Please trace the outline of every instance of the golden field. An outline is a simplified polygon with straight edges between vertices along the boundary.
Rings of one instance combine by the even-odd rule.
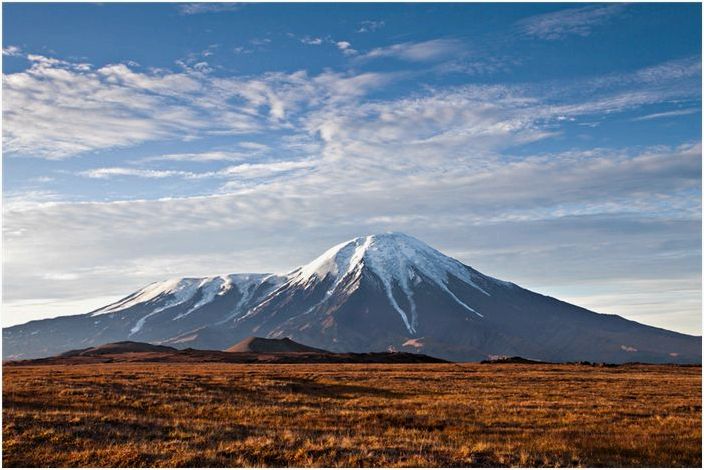
[[[280,365],[123,363],[68,366],[3,366],[3,466],[190,466],[567,466],[701,466],[701,367],[664,366],[597,367],[570,365],[507,365],[453,364],[374,365],[356,364]]]

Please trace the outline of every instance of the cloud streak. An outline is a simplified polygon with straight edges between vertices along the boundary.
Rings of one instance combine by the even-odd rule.
[[[688,115],[695,114],[700,112],[700,110],[696,108],[691,108],[687,109],[683,109],[664,112],[650,114],[638,117],[633,119],[633,121],[647,121],[649,120],[666,118],[683,116]]]
[[[576,8],[571,8],[550,13],[532,16],[518,22],[518,28],[523,34],[545,40],[559,40],[571,35],[575,35],[584,37],[589,36],[595,28],[606,23],[619,14],[625,9],[625,5],[617,4],[592,6]]]
[[[360,56],[360,60],[371,60],[387,58],[391,58],[411,62],[428,62],[437,61],[448,57],[453,54],[464,51],[464,47],[461,41],[454,39],[435,39],[422,42],[406,42],[383,47],[376,48]]]

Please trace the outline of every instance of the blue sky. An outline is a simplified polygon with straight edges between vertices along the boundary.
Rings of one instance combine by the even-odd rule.
[[[690,333],[701,333],[701,6],[695,4],[4,4],[3,9],[3,325],[90,310],[156,280],[179,276],[251,271],[288,271],[342,240],[390,230],[408,232],[483,272],[592,309]]]

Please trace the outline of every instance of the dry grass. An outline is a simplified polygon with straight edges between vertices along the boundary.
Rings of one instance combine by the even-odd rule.
[[[3,466],[18,466],[414,466],[701,466],[701,367],[635,366],[614,368],[538,365],[371,365],[103,364],[80,366],[5,367],[3,381]]]

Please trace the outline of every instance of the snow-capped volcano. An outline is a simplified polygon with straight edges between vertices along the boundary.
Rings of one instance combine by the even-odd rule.
[[[3,357],[39,357],[110,342],[129,340],[203,349],[223,349],[250,336],[290,339],[313,347],[340,352],[362,352],[392,350],[419,352],[453,360],[479,360],[496,355],[521,356],[548,361],[661,362],[701,362],[701,338],[646,326],[612,315],[598,314],[485,275],[410,236],[400,233],[387,233],[356,238],[334,246],[313,261],[286,274],[237,274],[200,278],[185,278],[153,283],[115,303],[86,314],[31,322],[3,330]]]

